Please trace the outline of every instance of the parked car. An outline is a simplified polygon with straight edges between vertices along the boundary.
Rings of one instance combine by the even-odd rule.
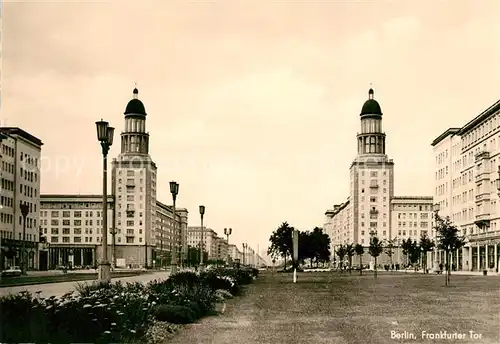
[[[3,276],[1,277],[14,276],[21,276],[22,272],[21,268],[18,266],[14,266],[10,267],[6,270],[2,271],[1,275]]]

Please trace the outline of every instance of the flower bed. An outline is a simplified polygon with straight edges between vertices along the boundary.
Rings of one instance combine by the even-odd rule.
[[[159,333],[158,324],[166,324],[166,332],[173,332],[177,325],[193,322],[204,316],[215,314],[216,304],[229,297],[241,293],[241,286],[252,282],[255,273],[251,270],[218,268],[198,275],[191,272],[183,272],[172,276],[167,280],[155,280],[145,285],[140,283],[119,283],[80,285],[76,292],[69,293],[59,298],[51,297],[46,299],[25,292],[0,298],[0,308],[2,315],[0,342],[5,343],[34,342],[63,343],[114,343],[149,337],[153,333]]]

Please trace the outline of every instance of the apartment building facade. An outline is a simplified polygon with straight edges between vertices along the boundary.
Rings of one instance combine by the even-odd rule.
[[[47,252],[47,258],[41,260],[40,270],[53,269],[59,266],[72,266],[78,268],[92,267],[97,265],[102,253],[102,195],[42,195],[40,210],[40,232],[45,238],[47,243],[42,250]],[[173,210],[171,206],[158,202],[157,206],[156,223],[154,234],[157,239],[152,251],[153,266],[169,264],[175,238],[174,231]],[[115,216],[115,209],[114,198],[110,195],[108,199],[108,223],[108,259],[118,267],[138,267],[143,266],[143,262],[137,259],[135,255],[127,255],[128,248],[121,228],[116,228],[113,236],[113,229],[112,220]],[[176,210],[176,228],[178,232],[187,225],[187,211],[184,207]]]
[[[21,251],[23,244],[26,250],[27,266],[29,270],[38,269],[39,259],[38,255],[40,196],[40,162],[42,141],[38,138],[20,128],[14,127],[0,127],[0,134],[2,138],[0,142],[1,164],[0,216],[0,271],[14,265],[21,265]],[[21,211],[20,203],[29,205],[29,210],[26,220],[26,229],[23,234],[24,220]]]
[[[435,202],[439,205],[439,216],[448,216],[459,229],[460,234],[464,236],[466,241],[466,246],[452,253],[452,263],[458,270],[475,271],[491,270],[498,271],[499,260],[498,255],[500,248],[500,201],[499,194],[500,182],[499,178],[500,160],[500,101],[497,101],[461,128],[450,128],[437,137],[432,143],[435,160],[434,181]],[[445,262],[444,252],[435,252],[432,256],[434,262]]]

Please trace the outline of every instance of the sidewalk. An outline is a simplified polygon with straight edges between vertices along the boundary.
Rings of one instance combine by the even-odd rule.
[[[481,271],[451,271],[451,275],[476,276],[483,276],[483,272]],[[419,273],[423,274],[425,272],[422,270],[415,271],[413,270],[400,270],[394,272],[403,273]],[[486,276],[500,276],[500,273],[499,273],[488,271]],[[437,275],[436,271],[429,270],[429,274],[432,275]],[[443,274],[447,273],[444,270],[442,274]]]

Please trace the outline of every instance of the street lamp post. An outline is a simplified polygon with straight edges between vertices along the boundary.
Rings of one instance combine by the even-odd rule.
[[[97,134],[98,141],[100,142],[102,148],[103,162],[103,203],[102,226],[102,254],[101,261],[99,265],[99,270],[98,277],[99,281],[106,282],[110,282],[110,264],[108,258],[107,246],[108,236],[107,213],[107,155],[113,142],[114,128],[109,126],[109,123],[102,120],[96,122]]]
[[[242,244],[243,252],[243,266],[246,266],[246,251],[248,247],[248,244],[244,243]]]
[[[438,256],[437,237],[436,229],[434,228],[435,233],[434,234],[435,242],[436,240],[434,247],[434,254],[433,267],[433,271],[438,271],[439,265]],[[434,221],[435,223],[440,209],[440,205],[441,204],[437,203],[433,205],[434,217]]]
[[[110,229],[110,233],[112,236],[112,259],[111,266],[114,270],[116,267],[116,236],[117,232],[116,228],[112,228]]]
[[[224,234],[226,235],[227,239],[227,262],[229,266],[229,238],[232,233],[232,228],[224,228]]]
[[[174,239],[174,243],[172,253],[171,274],[173,274],[177,273],[177,255],[178,245],[179,243],[177,239],[177,228],[176,223],[177,225],[176,216],[176,199],[179,189],[179,185],[176,181],[171,181],[170,184],[170,191],[172,195],[173,201],[173,225]]]
[[[21,268],[22,274],[26,274],[27,267],[26,264],[26,250],[25,246],[26,242],[26,225],[27,217],[29,213],[29,205],[25,202],[20,202],[20,208],[23,219],[23,231],[22,240],[21,261]]]
[[[199,207],[199,211],[201,218],[201,230],[200,249],[200,271],[203,271],[203,260],[204,236],[204,231],[203,222],[205,211],[205,207],[204,205],[200,205]]]

